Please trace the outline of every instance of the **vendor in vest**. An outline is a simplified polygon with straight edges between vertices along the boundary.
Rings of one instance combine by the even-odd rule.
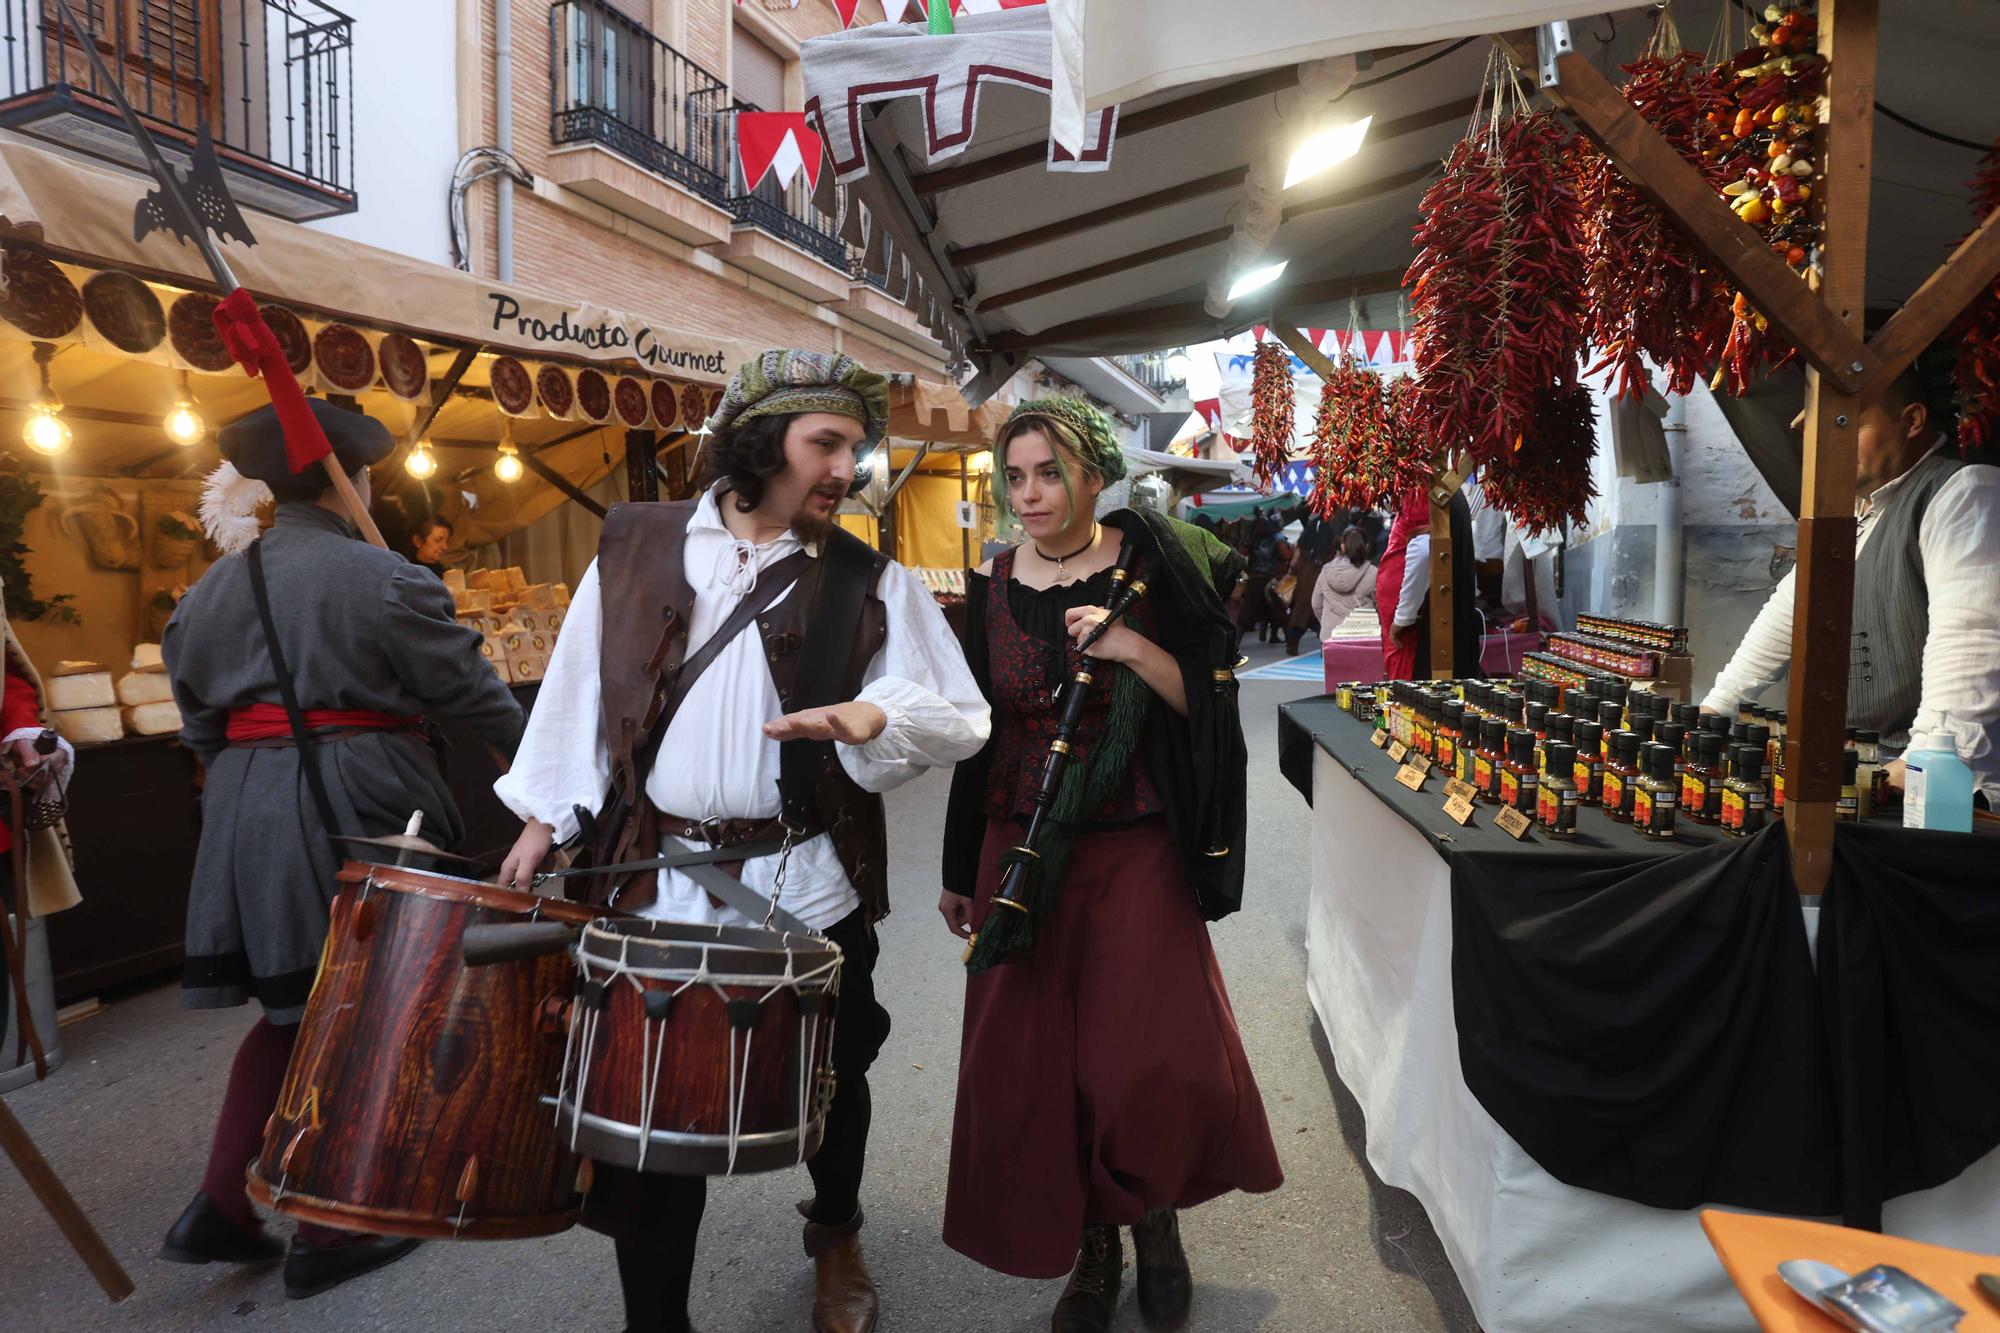
[[[451,597],[440,581],[395,553],[363,542],[322,466],[293,473],[276,411],[268,406],[224,427],[217,439],[224,461],[205,484],[200,510],[209,537],[224,554],[182,598],[163,635],[162,651],[183,722],[181,740],[206,766],[201,833],[188,905],[182,1004],[186,1009],[262,1005],[233,1061],[201,1189],[166,1237],[160,1257],[181,1263],[261,1263],[286,1255],[281,1242],[263,1232],[245,1192],[245,1169],[261,1148],[322,956],[341,860],[334,835],[378,837],[403,832],[412,812],[423,812],[423,835],[449,848],[463,829],[435,752],[423,730],[427,717],[455,719],[501,749],[511,749],[524,723],[520,706],[480,652],[480,635],[457,621]],[[285,1291],[294,1299],[315,1294],[408,1253],[416,1241],[353,1235],[301,1222],[285,1261]],[[369,492],[368,466],[390,454],[394,437],[373,417],[314,398],[309,404],[365,506]],[[257,510],[275,498],[275,523],[261,536]]]
[[[811,1327],[819,1333],[864,1333],[875,1326],[878,1299],[859,1246],[860,1192],[871,1110],[866,1074],[889,1031],[889,1015],[875,999],[876,923],[887,911],[886,830],[880,794],[933,767],[950,766],[979,752],[989,732],[989,709],[937,604],[909,572],[835,525],[834,514],[855,480],[857,453],[881,440],[887,427],[887,383],[846,356],[770,350],[739,370],[713,417],[704,474],[715,483],[695,501],[613,507],[595,561],[579,583],[515,765],[496,790],[527,825],[500,878],[525,889],[555,843],[581,838],[594,865],[711,847],[744,847],[745,859],[725,864],[729,903],[680,868],[650,869],[587,896],[670,921],[761,924],[784,859],[780,908],[840,946],[844,955],[831,1064],[837,1081],[821,1148],[808,1164],[815,1195],[803,1203],[805,1251],[817,1264]],[[705,1179],[625,1170],[596,1162],[584,1223],[613,1237],[629,1328],[684,1331]],[[786,860],[771,849],[801,753],[808,756],[808,817]],[[816,637],[815,594],[860,580],[859,625]],[[647,766],[641,726],[658,683],[669,703],[657,762]],[[832,705],[795,710],[789,706],[811,680],[831,681]],[[606,797],[615,775],[620,790],[644,792],[629,808]],[[691,680],[681,679],[722,634],[730,636]],[[777,592],[748,623],[738,613]]]
[[[2000,467],[1965,461],[1937,428],[1919,374],[1912,369],[1860,410],[1857,435],[1857,550],[1854,581],[1852,662],[1847,695],[1847,724],[1879,732],[1885,755],[1901,753],[1915,731],[1950,734],[1990,807],[2000,800],[2000,578]],[[1785,575],[1702,703],[1704,710],[1734,715],[1739,700],[1757,696],[1784,676],[1791,665],[1795,571]],[[1901,789],[1904,765],[1899,760],[1886,766],[1892,785]]]

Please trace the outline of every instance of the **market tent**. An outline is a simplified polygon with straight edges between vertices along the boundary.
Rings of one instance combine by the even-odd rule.
[[[1079,4],[966,16],[954,37],[886,24],[815,39],[801,48],[809,108],[823,119],[836,170],[923,281],[955,305],[945,316],[984,371],[974,394],[1028,354],[1114,355],[1225,336],[1280,315],[1298,326],[1345,324],[1350,295],[1393,292],[1412,257],[1411,232],[1425,184],[1466,125],[1491,46],[1475,36],[1597,6],[1465,0],[1393,10],[1308,0],[1269,0],[1232,25],[1192,0],[1088,0],[1081,49],[1057,42],[1098,112],[1122,98],[1100,170],[1051,170],[1049,76],[1017,68]],[[1927,276],[1970,222],[1958,206],[1978,152],[1911,129],[1908,120],[1970,143],[1990,142],[1992,125],[1982,89],[2000,52],[2000,8],[1982,0],[1889,0],[1884,4],[1876,95],[1903,119],[1877,118],[1868,269],[1870,302],[1899,303]],[[1246,197],[1246,176],[1282,164],[1304,130],[1374,117],[1359,155],[1259,206]],[[1210,283],[1247,265],[1238,227],[1275,208],[1281,214],[1255,262],[1290,261],[1283,280],[1215,314]],[[1625,9],[1571,28],[1579,49],[1606,64],[1633,58],[1650,29],[1643,12]],[[1706,40],[1728,0],[1682,0],[1674,11],[1689,42]],[[1380,297],[1361,316],[1382,328],[1394,322],[1394,298]]]

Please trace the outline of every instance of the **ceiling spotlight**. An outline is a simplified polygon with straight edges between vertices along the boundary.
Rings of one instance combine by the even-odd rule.
[[[511,484],[520,480],[525,471],[516,446],[510,443],[502,443],[499,447],[499,456],[494,466],[494,474],[503,483]]]
[[[1284,185],[1287,189],[1312,178],[1353,156],[1359,151],[1372,120],[1372,115],[1349,124],[1315,134],[1306,140],[1293,154],[1288,164]]]
[[[437,461],[427,442],[421,440],[411,451],[405,461],[405,469],[410,476],[419,480],[425,480],[434,475],[437,469]]]
[[[31,409],[23,430],[23,441],[31,448],[43,454],[52,456],[63,452],[71,444],[72,430],[60,415],[61,404],[51,397],[38,400]]]
[[[1233,301],[1275,282],[1285,272],[1289,261],[1282,261],[1277,263],[1248,271],[1238,277],[1229,290],[1226,300]]]

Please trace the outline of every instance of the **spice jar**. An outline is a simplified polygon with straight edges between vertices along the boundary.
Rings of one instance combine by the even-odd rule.
[[[1501,766],[1500,803],[1517,810],[1531,818],[1535,816],[1538,791],[1538,776],[1535,766],[1534,735],[1525,728],[1508,728],[1505,734],[1506,752]]]
[[[1610,738],[1611,753],[1603,775],[1601,801],[1606,816],[1617,822],[1628,823],[1632,821],[1634,799],[1640,774],[1638,766],[1639,737],[1631,731],[1619,731]]]
[[[1744,699],[1738,702],[1735,718],[1736,722],[1747,725],[1752,721],[1754,712],[1758,706],[1753,700]]]
[[[1641,836],[1656,840],[1667,840],[1675,837],[1675,815],[1679,792],[1674,770],[1675,754],[1667,744],[1655,743],[1645,746],[1642,752],[1641,774],[1633,798],[1633,823]]]
[[[1687,766],[1687,731],[1684,724],[1674,721],[1661,721],[1655,723],[1655,740],[1671,749],[1674,756],[1675,781],[1678,788],[1680,778]]]
[[[1713,825],[1719,823],[1721,814],[1721,794],[1726,775],[1721,762],[1724,739],[1715,732],[1703,730],[1694,737],[1695,758],[1686,767],[1682,776],[1682,814],[1696,824]]]
[[[1882,804],[1887,788],[1887,770],[1880,762],[1880,736],[1877,730],[1864,728],[1856,731],[1858,766],[1856,780],[1860,803],[1860,818],[1869,818],[1878,804]]]
[[[1566,712],[1550,712],[1545,719],[1546,738],[1538,751],[1540,771],[1546,776],[1550,768],[1550,762],[1547,756],[1548,747],[1556,743],[1574,743],[1574,718]]]
[[[1861,816],[1861,799],[1858,786],[1859,753],[1857,749],[1844,751],[1842,785],[1835,805],[1835,818],[1839,821],[1857,821]]]
[[[1609,761],[1611,737],[1623,729],[1623,706],[1621,702],[1611,699],[1606,699],[1600,704],[1598,718],[1601,740],[1600,755],[1605,761]]]
[[[1489,717],[1482,721],[1480,739],[1475,759],[1473,784],[1482,800],[1496,804],[1501,800],[1500,774],[1503,760],[1502,747],[1507,729],[1507,723],[1501,717]]]
[[[1441,706],[1435,741],[1435,763],[1448,772],[1454,771],[1457,758],[1458,742],[1462,734],[1465,705],[1463,701],[1456,699],[1447,699]]]
[[[1546,836],[1565,839],[1575,837],[1580,794],[1572,775],[1577,762],[1576,745],[1565,741],[1551,740],[1543,747],[1548,769],[1539,786],[1536,807],[1537,820]]]
[[[1413,691],[1412,706],[1412,750],[1429,760],[1434,752],[1434,711],[1436,707],[1435,697],[1427,690],[1419,689]]]
[[[1602,750],[1602,729],[1600,723],[1583,719],[1575,724],[1575,756],[1572,775],[1581,804],[1594,806],[1600,804],[1605,763]]]
[[[1725,782],[1722,797],[1721,830],[1727,835],[1740,837],[1755,834],[1764,826],[1769,798],[1763,780],[1763,754],[1759,748],[1741,744],[1732,750],[1731,775]]]

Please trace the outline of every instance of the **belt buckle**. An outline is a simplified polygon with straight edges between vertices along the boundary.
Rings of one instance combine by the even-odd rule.
[[[711,848],[719,848],[724,845],[725,837],[723,826],[727,821],[721,816],[710,816],[702,819],[696,827],[697,834],[705,840]]]

